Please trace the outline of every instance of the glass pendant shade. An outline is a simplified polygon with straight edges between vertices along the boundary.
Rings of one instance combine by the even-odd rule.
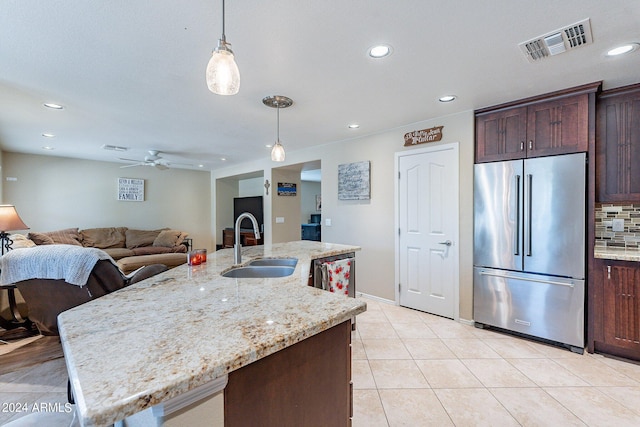
[[[285,151],[283,146],[280,141],[278,139],[272,148],[271,155],[271,160],[277,162],[281,162],[285,161]]]
[[[216,94],[223,95],[233,95],[238,93],[240,85],[240,76],[238,67],[235,61],[233,53],[230,49],[226,47],[226,43],[221,39],[217,48],[213,51],[206,70],[206,77],[207,85],[210,91]]]

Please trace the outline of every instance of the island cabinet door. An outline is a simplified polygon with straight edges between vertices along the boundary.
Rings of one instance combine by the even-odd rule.
[[[351,321],[347,321],[230,373],[228,383],[224,393],[224,426],[231,427],[259,426],[263,427],[278,426],[350,426],[352,413],[351,365]]]

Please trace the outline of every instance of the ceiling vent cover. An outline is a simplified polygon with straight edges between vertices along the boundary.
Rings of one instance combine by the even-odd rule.
[[[535,62],[550,56],[555,55],[586,45],[593,43],[589,18],[574,24],[548,33],[525,42],[519,44],[520,49],[526,55],[528,62]]]

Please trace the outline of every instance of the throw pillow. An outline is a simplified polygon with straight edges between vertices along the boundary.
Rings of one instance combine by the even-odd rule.
[[[161,231],[154,241],[152,246],[161,247],[166,247],[170,248],[181,244],[184,239],[182,231],[177,230],[165,230]]]
[[[77,228],[71,228],[44,233],[30,232],[27,237],[37,245],[58,244],[66,244],[82,246],[81,240],[81,236]]]
[[[11,247],[13,249],[28,248],[35,247],[36,245],[33,241],[28,239],[25,235],[19,234],[13,234],[9,236],[9,238],[14,241]]]
[[[29,232],[28,234],[28,238],[33,241],[36,245],[44,245],[55,244],[55,243],[51,237],[44,233],[33,232]]]
[[[104,228],[97,228],[81,230],[82,240],[83,246],[103,249],[110,248],[125,248],[125,233],[127,229],[126,227],[106,227]]]
[[[133,249],[138,247],[147,246],[152,246],[154,241],[158,236],[160,232],[168,229],[164,229],[154,230],[145,230],[127,229],[125,233],[126,237],[126,247],[129,249]]]

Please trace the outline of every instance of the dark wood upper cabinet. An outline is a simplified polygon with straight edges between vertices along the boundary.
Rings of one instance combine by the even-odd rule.
[[[524,142],[526,138],[527,118],[527,107],[522,107],[484,114],[476,117],[476,157],[478,162],[483,162],[518,159],[526,157]]]
[[[602,202],[640,202],[640,84],[637,84],[603,92],[599,96],[596,113],[597,117],[597,126],[596,145],[597,149],[596,166],[596,181],[597,201]]]
[[[588,151],[588,94],[583,94],[576,96],[535,104],[528,107],[527,135],[527,143],[528,157],[561,154]]]
[[[589,147],[590,129],[590,113],[595,107],[595,92],[600,88],[600,82],[509,103],[476,111],[476,163],[580,152],[587,152]]]

